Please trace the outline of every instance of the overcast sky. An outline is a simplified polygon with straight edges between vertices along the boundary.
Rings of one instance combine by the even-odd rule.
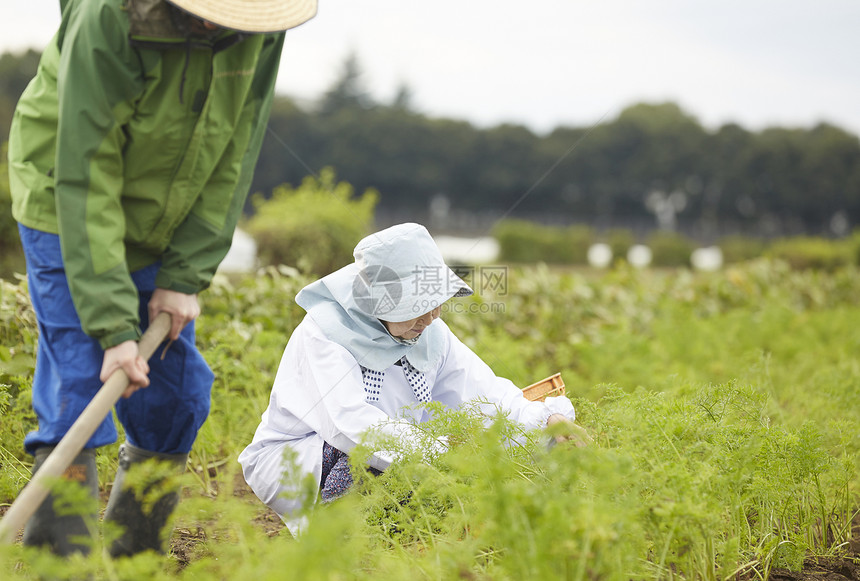
[[[589,126],[602,117],[610,121],[624,106],[643,101],[675,101],[709,128],[732,121],[754,130],[771,125],[808,127],[824,119],[860,135],[860,1],[854,0],[455,0],[320,0],[318,17],[288,33],[278,91],[305,99],[315,99],[336,79],[348,54],[357,55],[366,87],[377,101],[389,101],[402,83],[412,89],[414,107],[427,115],[466,119],[482,127],[507,122],[522,123],[541,133],[560,125]],[[4,0],[0,15],[0,51],[44,46],[59,23],[59,0]]]

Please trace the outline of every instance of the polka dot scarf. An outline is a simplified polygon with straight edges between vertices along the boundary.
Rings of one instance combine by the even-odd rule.
[[[425,374],[419,371],[409,363],[405,356],[401,358],[400,362],[405,374],[407,381],[412,388],[416,398],[419,402],[428,403],[431,401],[431,393],[427,383]]]
[[[367,402],[378,402],[384,375],[384,372],[369,369],[361,366],[364,388]]]
[[[431,391],[427,383],[425,374],[421,372],[409,363],[405,356],[400,359],[398,363],[402,368],[408,383],[412,389],[417,401],[428,404],[431,400]],[[378,402],[381,390],[384,374],[384,372],[374,370],[361,366],[366,399],[369,402]]]

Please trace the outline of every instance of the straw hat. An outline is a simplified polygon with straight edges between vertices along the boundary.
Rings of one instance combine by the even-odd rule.
[[[172,4],[202,19],[225,28],[246,32],[262,33],[283,31],[300,25],[313,17],[317,10],[317,0],[167,0]]]

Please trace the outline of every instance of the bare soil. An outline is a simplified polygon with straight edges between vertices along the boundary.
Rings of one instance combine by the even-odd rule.
[[[854,557],[826,558],[815,558],[806,560],[803,569],[799,572],[794,572],[783,569],[772,570],[769,581],[831,581],[860,580],[860,556],[855,553]]]
[[[853,519],[851,539],[845,549],[845,554],[838,557],[812,557],[806,559],[802,570],[798,572],[793,572],[786,569],[774,569],[769,576],[769,581],[860,581],[860,513]]]
[[[201,554],[201,546],[208,540],[206,530],[201,526],[189,527],[179,525],[174,529],[170,544],[170,553],[176,560],[178,568],[182,569],[190,563]],[[233,482],[233,496],[242,499],[247,498],[249,502],[255,502],[259,508],[253,522],[262,529],[270,537],[279,535],[285,528],[284,523],[276,513],[258,501],[240,474],[236,473]]]

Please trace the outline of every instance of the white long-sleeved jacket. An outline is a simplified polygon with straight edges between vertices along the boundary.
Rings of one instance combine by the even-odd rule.
[[[306,316],[291,336],[279,366],[269,402],[252,441],[239,456],[245,478],[257,496],[284,519],[295,535],[296,522],[291,521],[290,514],[298,508],[298,501],[289,498],[290,486],[283,482],[285,447],[295,452],[298,469],[319,482],[322,468],[322,451],[324,442],[348,454],[371,427],[407,440],[416,438],[415,425],[426,418],[426,411],[416,406],[417,400],[400,366],[393,365],[385,371],[378,401],[367,402],[361,369],[353,355],[342,346],[326,337],[311,317]],[[440,319],[432,324],[443,326],[445,333],[443,355],[437,367],[428,371],[425,376],[432,400],[454,409],[469,401],[477,401],[486,415],[493,416],[501,410],[526,430],[543,427],[551,414],[560,413],[573,420],[575,415],[571,402],[565,397],[547,398],[546,402],[530,402],[523,397],[522,391],[509,380],[496,376],[489,366],[455,336]],[[368,461],[373,468],[385,470],[393,459],[384,452],[376,452]]]

